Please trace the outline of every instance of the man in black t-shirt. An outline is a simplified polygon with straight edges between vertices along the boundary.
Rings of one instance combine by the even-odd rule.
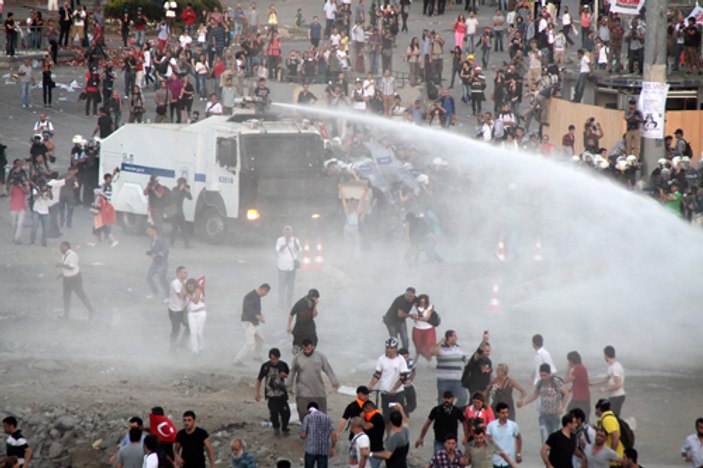
[[[311,340],[313,345],[316,346],[318,339],[316,332],[316,325],[314,319],[317,315],[317,305],[320,299],[320,295],[317,289],[310,289],[307,295],[296,302],[291,310],[288,319],[287,332],[293,334],[293,348],[301,347],[303,340],[307,338]],[[295,325],[293,326],[293,317],[295,317]]]
[[[395,337],[400,339],[403,348],[408,348],[408,337],[406,323],[406,319],[416,300],[416,290],[412,287],[408,287],[403,295],[397,296],[384,316],[383,321],[387,328],[390,337]]]
[[[265,381],[264,393],[267,400],[270,414],[270,418],[275,435],[279,435],[281,431],[287,436],[289,432],[288,425],[290,418],[290,408],[288,402],[288,396],[285,381],[290,372],[287,363],[281,360],[281,354],[279,348],[272,348],[269,352],[269,360],[261,366],[257,379],[255,393],[255,400],[260,402],[261,396],[260,392],[262,381]]]
[[[256,106],[256,111],[259,115],[268,112],[271,101],[271,93],[270,89],[266,85],[266,78],[260,78],[258,82],[257,87],[254,89],[253,94],[257,99]]]
[[[215,459],[213,449],[207,431],[201,428],[196,426],[196,416],[194,412],[189,410],[183,414],[183,419],[184,429],[180,430],[176,437],[175,453],[176,455],[176,465],[182,468],[205,468],[205,451],[207,454],[210,468],[214,468]]]
[[[384,447],[385,421],[382,412],[378,410],[373,401],[366,401],[364,404],[361,416],[364,420],[363,425],[364,431],[369,438],[370,442],[370,451],[383,451]],[[375,459],[373,463],[377,462]]]
[[[467,364],[462,379],[462,385],[469,390],[469,395],[473,395],[478,392],[483,393],[489,385],[492,377],[492,362],[489,357],[491,352],[490,344],[488,341],[488,334],[484,332],[483,339],[481,343]]]
[[[265,318],[262,314],[261,309],[261,298],[267,295],[271,289],[269,283],[263,283],[257,288],[251,291],[244,297],[242,309],[241,322],[245,337],[245,342],[235,358],[235,365],[242,365],[244,357],[250,352],[255,351],[256,360],[261,360],[261,349],[264,339],[260,331],[260,324],[265,323]]]
[[[433,454],[444,448],[444,442],[447,435],[453,435],[458,438],[458,430],[459,422],[461,422],[465,434],[468,434],[468,429],[466,419],[463,411],[454,405],[454,394],[450,391],[445,391],[443,395],[443,403],[433,408],[430,413],[422,428],[420,436],[416,442],[414,447],[418,448],[424,444],[424,438],[430,426],[434,421],[434,432],[435,436]]]
[[[576,442],[576,438],[573,433],[577,426],[576,418],[570,413],[563,416],[561,420],[562,426],[560,430],[551,434],[546,441],[541,450],[541,455],[546,467],[569,468],[573,468],[573,456],[576,455],[585,462],[585,456],[577,446]]]
[[[108,137],[113,131],[113,121],[108,110],[103,106],[100,110],[100,114],[97,123],[97,125],[92,134],[93,138],[97,133],[101,139]]]
[[[356,388],[356,398],[354,401],[347,405],[338,424],[337,430],[338,440],[341,436],[342,431],[344,431],[346,426],[354,417],[361,416],[365,402],[369,399],[369,388],[363,385]],[[349,433],[349,441],[354,437],[351,431]]]

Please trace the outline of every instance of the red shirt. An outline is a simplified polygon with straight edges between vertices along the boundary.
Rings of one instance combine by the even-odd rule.
[[[9,205],[9,211],[23,211],[27,210],[26,193],[22,188],[17,185],[13,184],[10,188],[9,198],[10,196]]]
[[[590,401],[589,381],[588,372],[583,364],[578,364],[573,367],[572,373],[574,378],[572,385],[572,401]]]
[[[185,24],[189,26],[191,26],[196,22],[197,18],[197,16],[195,12],[192,7],[188,6],[189,7],[186,7],[182,13],[182,18]]]
[[[226,67],[224,61],[220,61],[215,63],[213,67],[213,71],[214,77],[219,78],[220,75],[225,71]]]

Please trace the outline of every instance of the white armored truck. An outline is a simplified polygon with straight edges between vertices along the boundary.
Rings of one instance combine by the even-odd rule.
[[[255,226],[260,227],[280,222],[323,219],[335,210],[337,205],[336,181],[324,175],[324,142],[317,130],[303,122],[290,120],[270,121],[250,119],[241,122],[242,117],[214,116],[193,124],[126,124],[101,142],[100,163],[100,177],[119,167],[121,175],[113,182],[112,203],[125,230],[135,232],[143,230],[147,223],[148,201],[143,191],[152,176],[162,185],[173,189],[178,178],[184,177],[191,188],[192,200],[184,200],[185,221],[193,222],[197,233],[214,244],[222,241],[227,233]]]

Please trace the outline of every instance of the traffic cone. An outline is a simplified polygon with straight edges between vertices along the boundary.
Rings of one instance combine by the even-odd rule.
[[[498,282],[494,281],[492,289],[491,299],[488,308],[488,312],[497,314],[501,312],[500,307],[499,291],[499,287]]]
[[[309,241],[306,239],[304,243],[303,254],[303,258],[301,268],[302,271],[307,271],[311,269],[312,263],[310,248]]]
[[[504,262],[506,259],[504,242],[501,240],[499,240],[497,249],[496,253],[496,257],[497,257],[499,261]]]
[[[541,242],[538,238],[535,244],[535,252],[533,258],[534,262],[539,262],[543,261],[542,249]]]
[[[320,238],[318,238],[316,246],[316,255],[314,259],[314,261],[316,268],[321,268],[324,262],[322,242]]]

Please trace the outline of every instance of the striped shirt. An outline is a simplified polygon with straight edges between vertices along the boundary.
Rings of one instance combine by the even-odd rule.
[[[383,96],[390,96],[394,95],[395,91],[395,78],[391,76],[389,77],[383,76],[380,83],[380,91]]]
[[[460,381],[463,373],[463,366],[466,355],[462,348],[458,345],[451,346],[444,344],[439,349],[439,351],[436,357],[437,361],[436,370],[437,368],[437,379]]]
[[[302,426],[302,432],[306,433],[305,442],[305,452],[312,455],[329,455],[331,444],[331,435],[334,430],[334,425],[332,419],[327,415],[321,411],[312,408],[304,418]]]
[[[20,430],[16,430],[7,437],[6,444],[6,456],[17,456],[19,465],[22,466],[24,463],[25,452],[29,447],[28,443],[26,439],[23,435]]]

